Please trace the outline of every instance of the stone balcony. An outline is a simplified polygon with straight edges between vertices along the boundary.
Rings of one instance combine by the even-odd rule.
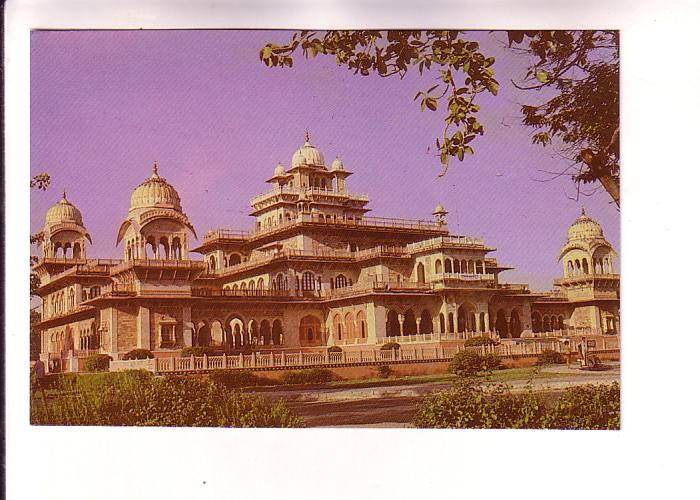
[[[290,197],[295,199],[302,195],[306,196],[313,199],[327,197],[338,199],[347,200],[347,199],[360,201],[365,203],[369,201],[369,197],[367,194],[351,193],[344,191],[338,191],[330,189],[325,189],[314,187],[306,188],[290,187],[286,186],[283,188],[275,188],[252,198],[250,201],[251,206],[261,205],[261,207],[272,203],[280,199],[284,199]]]

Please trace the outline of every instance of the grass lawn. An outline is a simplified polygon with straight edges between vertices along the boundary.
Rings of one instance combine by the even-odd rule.
[[[276,391],[295,390],[303,388],[316,389],[342,388],[346,389],[355,388],[386,387],[415,384],[442,383],[449,383],[457,380],[458,376],[448,373],[407,376],[392,376],[385,378],[377,377],[357,379],[338,380],[326,383],[287,385],[279,385],[259,386],[247,388],[257,391],[272,389]],[[485,382],[501,382],[526,381],[532,379],[541,379],[545,378],[552,379],[572,376],[560,373],[540,373],[538,366],[497,370],[487,377],[478,377]]]

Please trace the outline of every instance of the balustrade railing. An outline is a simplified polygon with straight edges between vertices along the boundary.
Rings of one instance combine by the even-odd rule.
[[[476,247],[480,248],[484,247],[484,240],[481,238],[466,236],[439,236],[433,238],[408,244],[405,248],[411,253],[441,248],[448,246],[451,247],[460,247],[469,248]]]
[[[266,236],[302,224],[318,224],[347,227],[354,226],[374,228],[405,229],[409,230],[432,231],[447,232],[447,228],[433,221],[415,219],[406,219],[370,216],[343,218],[334,218],[323,216],[319,214],[301,214],[296,219],[275,223],[265,226],[257,227],[250,231],[241,231],[222,228],[210,231],[204,235],[204,242],[210,242],[219,239],[253,239]]]
[[[398,349],[383,350],[378,348],[351,350],[339,352],[276,352],[194,357],[161,357],[147,360],[111,361],[110,370],[115,371],[127,369],[146,369],[159,373],[182,372],[202,372],[226,369],[260,369],[358,365],[362,364],[418,362],[429,361],[448,361],[460,351],[469,350],[484,354],[491,353],[502,357],[525,356],[538,356],[547,348],[564,354],[575,353],[576,348],[553,338],[543,342],[536,339],[516,339],[494,345],[467,347],[460,345],[444,345],[436,342],[433,337],[433,345],[427,346],[415,345],[404,345]],[[619,350],[619,338],[596,336],[594,342],[588,346],[588,353]],[[460,340],[464,337],[457,334],[440,335],[440,340]],[[398,337],[389,337],[384,340],[396,341],[405,344]],[[448,337],[454,335],[454,339]]]
[[[250,199],[251,206],[273,197],[286,194],[297,195],[302,193],[313,196],[326,196],[348,198],[364,201],[368,201],[369,197],[365,194],[353,193],[331,189],[326,189],[315,187],[302,188],[294,187],[286,187],[282,188],[275,188]]]
[[[472,273],[442,273],[438,274],[434,274],[429,280],[433,282],[438,281],[453,280],[469,282],[478,281],[490,281],[494,280],[494,274],[488,273],[480,273],[476,274]]]

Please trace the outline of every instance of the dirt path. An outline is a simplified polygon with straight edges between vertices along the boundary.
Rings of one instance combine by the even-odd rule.
[[[428,393],[449,388],[452,383],[440,382],[429,382],[418,384],[406,384],[386,387],[350,388],[337,387],[312,389],[307,388],[267,391],[260,394],[270,400],[283,399],[289,407],[302,416],[309,427],[408,427],[415,412],[417,404]],[[532,384],[535,391],[558,393],[571,386],[585,384],[609,384],[620,379],[619,367],[603,372],[584,372],[564,367],[553,367],[548,371],[553,374],[552,378],[535,379]],[[523,390],[527,384],[526,380],[508,381],[515,391]]]

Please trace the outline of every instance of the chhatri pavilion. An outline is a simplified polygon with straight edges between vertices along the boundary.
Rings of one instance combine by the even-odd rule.
[[[244,351],[318,350],[337,345],[345,349],[377,347],[391,340],[433,343],[453,341],[475,333],[500,337],[503,342],[578,330],[595,336],[619,332],[619,275],[616,270],[616,255],[599,224],[582,212],[569,228],[565,244],[558,257],[564,269],[552,293],[533,293],[527,285],[503,283],[498,276],[508,268],[489,255],[496,250],[476,237],[450,234],[445,207],[438,204],[429,221],[368,216],[368,196],[348,192],[349,171],[337,157],[327,166],[322,152],[311,144],[307,133],[305,143],[293,154],[290,167],[277,164],[267,182],[271,189],[250,200],[255,224],[250,230],[213,229],[205,233],[199,245],[190,245],[198,237],[184,210],[178,191],[161,176],[155,163],[151,175],[134,189],[124,221],[116,232],[116,240],[123,248],[122,260],[89,258],[90,237],[79,210],[65,196],[48,210],[40,237],[41,256],[34,269],[41,281],[38,293],[41,299],[41,360],[66,369],[79,365],[73,361],[97,352],[109,354],[116,360],[134,348],[148,349],[157,356],[173,356],[186,346],[209,346],[231,354]]]

